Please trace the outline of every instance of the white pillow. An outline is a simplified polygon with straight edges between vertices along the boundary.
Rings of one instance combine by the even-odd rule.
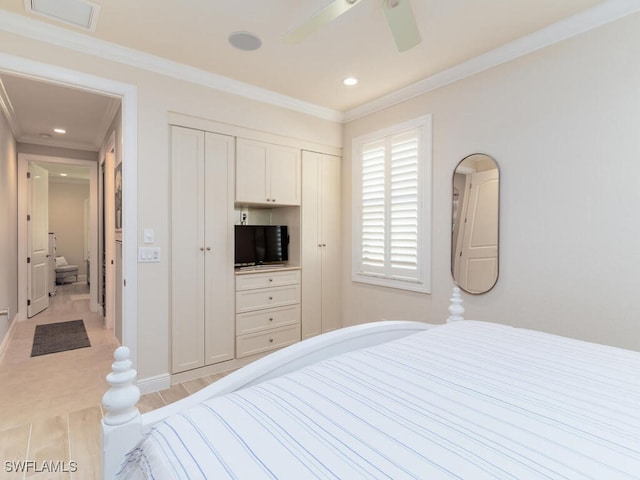
[[[60,256],[55,258],[56,266],[57,267],[67,266],[68,264],[68,263],[64,256]]]

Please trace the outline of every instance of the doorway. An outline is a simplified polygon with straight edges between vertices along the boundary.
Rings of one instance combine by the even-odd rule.
[[[63,158],[31,154],[18,154],[18,209],[19,213],[18,234],[18,258],[30,258],[33,251],[39,250],[44,245],[48,246],[48,235],[50,231],[48,223],[48,198],[39,200],[47,205],[40,209],[47,218],[30,218],[31,210],[28,205],[35,185],[28,183],[27,172],[35,167],[40,170],[39,176],[48,176],[49,171],[46,167],[65,166],[72,168],[82,168],[88,170],[89,190],[89,222],[87,236],[88,246],[88,264],[96,265],[98,261],[98,201],[97,166],[96,162],[85,160]],[[19,262],[18,274],[19,278],[19,314],[22,319],[30,317],[45,309],[48,304],[48,288],[44,299],[42,294],[32,298],[29,292],[34,289],[32,283],[40,285],[39,281],[33,278],[35,274],[33,267],[36,262]],[[89,269],[87,281],[90,287],[90,309],[95,312],[99,310],[96,272]],[[48,283],[53,265],[49,264],[42,267],[39,275],[44,278],[45,288]],[[39,298],[39,303],[46,303],[32,309],[33,298]],[[35,223],[39,224],[39,228],[32,228]],[[45,231],[41,231],[43,223]],[[35,240],[37,249],[33,246]],[[82,222],[81,218],[77,221]]]
[[[137,360],[137,190],[137,88],[132,85],[53,65],[30,60],[4,53],[0,58],[0,71],[66,86],[71,89],[85,90],[121,99],[121,122],[118,143],[122,148],[122,172],[123,216],[122,220],[123,280],[119,290],[122,290],[122,310],[123,316],[122,343],[130,348],[130,357],[135,367]],[[22,286],[26,280],[25,271],[19,273],[18,280]],[[26,299],[19,299],[19,305],[26,305]],[[23,313],[18,318],[24,318]]]

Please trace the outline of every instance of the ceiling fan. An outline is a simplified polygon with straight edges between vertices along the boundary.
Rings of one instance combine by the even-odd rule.
[[[395,41],[398,51],[402,52],[413,47],[421,42],[421,38],[409,0],[377,0],[382,2],[382,6],[388,24]],[[301,24],[293,29],[284,36],[284,40],[290,43],[298,43],[324,25],[332,21],[354,7],[361,0],[335,0]]]

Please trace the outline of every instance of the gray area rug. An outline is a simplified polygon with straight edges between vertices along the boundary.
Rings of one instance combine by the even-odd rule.
[[[31,357],[88,347],[91,346],[83,320],[68,321],[50,324],[37,325],[35,331],[32,350]]]

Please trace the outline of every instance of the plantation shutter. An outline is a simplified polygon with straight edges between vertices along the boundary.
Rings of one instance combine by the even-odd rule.
[[[419,280],[419,190],[418,186],[419,130],[415,129],[362,145],[361,156],[362,165],[361,178],[362,203],[361,208],[361,250],[360,269],[361,273],[403,280]]]
[[[353,232],[352,281],[362,283],[426,293],[431,291],[431,163],[431,116],[427,115],[354,138],[352,145],[352,180]]]
[[[419,200],[418,181],[418,157],[419,141],[417,129],[390,137],[390,150],[389,161],[391,174],[389,184],[390,195],[389,204],[390,211],[389,246],[388,254],[390,274],[395,278],[418,279],[418,248],[419,244],[418,231]]]
[[[363,145],[362,154],[362,197],[361,224],[362,228],[361,253],[361,267],[363,272],[376,273],[384,273],[386,253],[385,182],[385,153],[386,149],[384,140]]]

